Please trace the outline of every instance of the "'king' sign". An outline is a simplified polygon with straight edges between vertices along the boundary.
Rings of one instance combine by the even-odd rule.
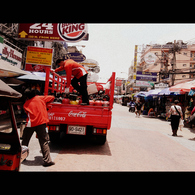
[[[76,42],[83,40],[87,34],[87,24],[83,23],[21,23],[19,24],[18,33],[18,38],[23,39],[36,40],[53,41],[57,41]]]

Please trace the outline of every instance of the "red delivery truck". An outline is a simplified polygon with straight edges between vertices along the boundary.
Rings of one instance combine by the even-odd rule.
[[[46,73],[46,77],[44,95],[48,95],[50,94],[55,95],[57,101],[47,104],[49,122],[48,125],[48,130],[51,142],[57,142],[60,137],[60,133],[63,132],[66,134],[86,136],[91,140],[98,144],[103,145],[106,140],[107,130],[109,130],[111,126],[112,111],[113,105],[114,90],[115,80],[115,72],[113,72],[109,80],[105,83],[106,87],[102,91],[102,87],[96,87],[101,89],[101,93],[103,92],[103,96],[99,95],[98,89],[96,98],[90,101],[90,105],[80,105],[81,101],[74,93],[67,96],[64,92],[66,84],[66,77],[60,76],[53,71],[47,68]],[[100,84],[95,83],[96,86],[100,86]],[[69,91],[71,92],[73,88]]]

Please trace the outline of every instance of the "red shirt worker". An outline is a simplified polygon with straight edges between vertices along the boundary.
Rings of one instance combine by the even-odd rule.
[[[51,160],[50,153],[50,149],[48,143],[48,135],[46,131],[46,125],[49,121],[46,106],[46,104],[53,101],[55,97],[53,96],[45,96],[35,95],[37,94],[37,90],[32,90],[26,89],[24,93],[27,98],[27,100],[23,106],[24,109],[27,114],[27,124],[24,130],[23,135],[22,145],[28,146],[30,139],[35,131],[36,131],[41,149],[43,156],[43,162],[44,160],[43,166],[50,166],[56,164]]]
[[[67,79],[67,85],[65,91],[67,94],[69,91],[70,83],[82,96],[82,104],[80,105],[89,105],[89,102],[87,88],[87,77],[88,73],[84,67],[78,63],[71,59],[66,60],[60,59],[59,58],[56,62],[57,65],[59,65],[61,66],[54,71],[57,72],[64,70],[66,71]],[[71,81],[71,77],[73,75],[74,77]],[[79,84],[80,82],[80,86]]]

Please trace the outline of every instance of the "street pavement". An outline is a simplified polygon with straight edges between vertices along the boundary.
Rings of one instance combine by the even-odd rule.
[[[40,152],[40,147],[37,139],[36,139],[34,134],[30,142],[29,147],[30,153],[26,161],[21,164],[20,171],[195,171],[195,130],[193,129],[183,128],[183,130],[178,132],[178,137],[172,137],[170,122],[164,120],[153,118],[149,118],[146,116],[141,115],[141,118],[136,118],[134,113],[128,113],[128,107],[122,106],[118,104],[114,104],[111,129],[108,131],[106,143],[102,146],[97,145],[87,142],[84,137],[80,136],[68,138],[62,134],[60,143],[57,145],[50,143],[50,147],[52,160],[56,163],[55,165],[47,168],[42,166],[42,155]]]

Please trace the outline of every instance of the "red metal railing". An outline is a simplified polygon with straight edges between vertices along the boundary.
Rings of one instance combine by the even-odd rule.
[[[51,93],[54,93],[55,91],[59,93],[63,93],[65,91],[66,83],[66,79],[61,76],[60,76],[53,71],[49,68],[47,68],[46,71],[46,75],[45,86],[44,95],[48,95],[49,90],[51,90]],[[109,83],[110,81],[110,85],[109,89],[106,90],[106,94],[109,95],[110,99],[110,109],[114,108],[113,107],[114,97],[115,77],[115,73],[114,71],[108,81]],[[72,87],[71,87],[70,91],[72,91]]]
[[[46,75],[45,86],[44,95],[48,95],[48,92],[50,89],[53,94],[54,92],[55,91],[61,93],[63,93],[65,91],[66,81],[66,80],[57,74],[49,68],[47,68],[46,71]],[[50,81],[52,82],[51,87],[50,85]],[[49,76],[51,75],[52,77]]]

